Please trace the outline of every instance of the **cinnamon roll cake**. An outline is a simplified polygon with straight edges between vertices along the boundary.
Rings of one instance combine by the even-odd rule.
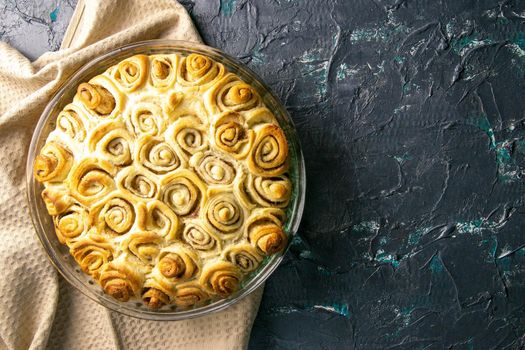
[[[140,298],[147,307],[155,309],[168,305],[177,308],[189,308],[227,297],[238,290],[247,276],[257,270],[267,256],[280,252],[287,246],[287,236],[284,232],[285,212],[291,197],[292,187],[288,171],[289,163],[288,142],[282,129],[255,89],[220,63],[202,55],[159,54],[150,56],[138,55],[128,58],[78,86],[75,97],[57,116],[56,127],[50,134],[34,163],[34,177],[44,185],[42,197],[52,218],[59,241],[66,246],[83,271],[99,283],[104,292],[123,302]]]

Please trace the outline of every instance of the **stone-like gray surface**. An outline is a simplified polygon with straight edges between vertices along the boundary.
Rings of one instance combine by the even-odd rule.
[[[240,58],[263,77],[284,101],[297,125],[305,153],[308,178],[306,209],[301,229],[284,263],[268,281],[260,311],[254,326],[250,349],[516,349],[525,347],[525,233],[525,98],[525,3],[520,1],[456,0],[347,0],[329,1],[307,0],[183,0],[207,43]],[[75,1],[11,1],[3,2],[2,38],[32,57],[58,46]]]

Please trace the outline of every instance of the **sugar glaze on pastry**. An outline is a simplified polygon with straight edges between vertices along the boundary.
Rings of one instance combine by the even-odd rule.
[[[283,131],[254,88],[226,69],[224,65],[203,55],[138,55],[127,58],[89,81],[79,85],[75,97],[57,116],[56,125],[34,163],[34,177],[45,186],[42,197],[53,220],[59,241],[68,246],[71,254],[83,270],[99,283],[104,292],[123,302],[139,298],[151,309],[173,304],[179,308],[194,307],[219,298],[225,298],[237,291],[246,275],[256,270],[266,256],[282,251],[287,246],[287,237],[283,230],[286,208],[290,200],[292,186],[288,173],[289,162],[288,145]]]

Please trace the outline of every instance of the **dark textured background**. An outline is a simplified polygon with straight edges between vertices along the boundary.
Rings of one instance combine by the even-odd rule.
[[[241,59],[264,78],[284,101],[296,123],[305,154],[308,181],[306,207],[302,226],[282,266],[269,280],[250,344],[251,349],[514,349],[525,347],[525,206],[525,80],[525,1],[353,0],[328,1],[308,0],[183,0],[206,43]],[[28,1],[0,0],[3,11],[0,37],[33,58],[48,50],[57,50],[76,1]]]

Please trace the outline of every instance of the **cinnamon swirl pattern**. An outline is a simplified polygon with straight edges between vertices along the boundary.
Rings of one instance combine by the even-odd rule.
[[[67,247],[81,269],[98,282],[104,292],[121,302],[141,300],[147,308],[158,309],[167,305],[171,308],[182,309],[197,307],[234,294],[241,288],[244,279],[258,269],[266,257],[284,250],[289,240],[284,230],[285,211],[289,204],[293,187],[289,175],[289,152],[287,139],[276,118],[255,89],[221,64],[204,55],[155,54],[131,56],[79,86],[75,97],[57,116],[56,128],[51,133],[34,162],[34,178],[44,185],[42,198],[53,221],[58,240]]]

